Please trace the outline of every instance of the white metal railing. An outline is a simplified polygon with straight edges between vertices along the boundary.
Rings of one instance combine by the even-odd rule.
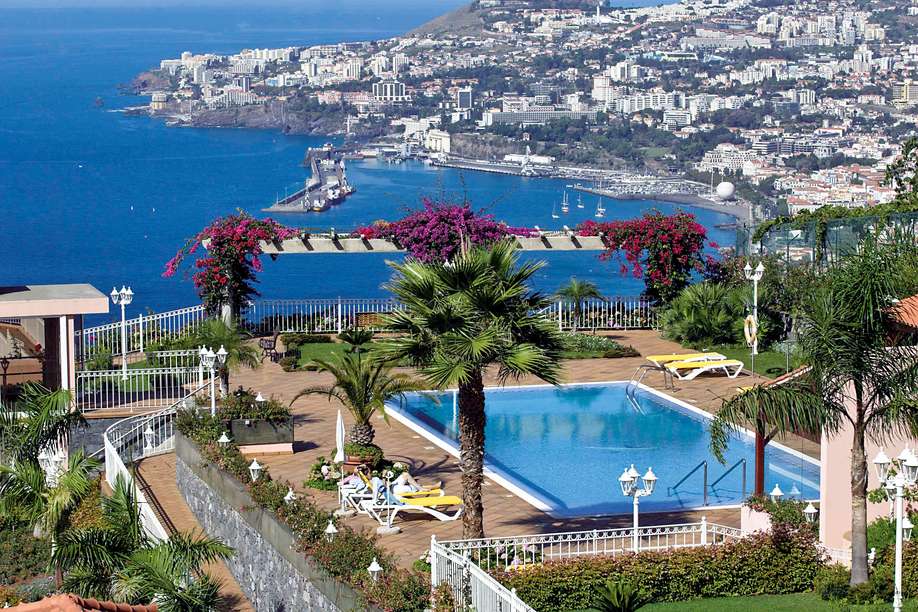
[[[471,560],[468,556],[464,556],[441,545],[432,535],[430,552],[431,564],[431,579],[434,590],[442,583],[448,584],[453,595],[454,609],[461,610],[471,609],[476,611],[523,612],[535,612],[532,608],[517,596],[515,590],[508,589]]]
[[[395,300],[383,298],[334,298],[330,299],[271,299],[251,301],[240,312],[241,325],[255,334],[269,334],[277,332],[339,333],[347,328],[358,327],[374,331],[384,331],[381,315],[392,312],[400,306]],[[558,300],[540,311],[543,315],[556,323],[561,330],[579,329],[630,329],[653,328],[657,325],[656,311],[650,302],[638,297],[615,297],[606,299],[582,300],[579,315],[573,301]],[[199,305],[151,315],[143,315],[126,321],[127,354],[139,354],[155,342],[187,336],[207,317],[204,308]],[[114,356],[119,356],[121,351],[121,323],[117,322],[84,329],[77,332],[77,341],[85,360],[101,350],[109,352]]]
[[[396,301],[389,299],[340,299],[283,299],[261,300],[251,302],[240,315],[246,328],[256,333],[269,334],[276,331],[287,332],[338,333],[348,328],[359,327],[373,331],[383,330],[381,315],[395,310],[398,306]]]
[[[200,322],[206,319],[206,312],[202,304],[161,313],[141,315],[126,321],[127,353],[143,353],[146,347],[163,340],[182,337],[192,332]],[[121,354],[121,338],[122,324],[118,322],[82,329],[76,332],[76,343],[85,359],[100,351],[106,351],[116,356]]]
[[[199,363],[196,367],[129,368],[125,379],[122,370],[80,371],[76,372],[76,387],[75,400],[78,410],[85,412],[117,407],[126,408],[133,412],[147,412],[169,406],[186,395],[190,390],[205,383],[205,376],[211,375]]]
[[[529,606],[491,576],[489,572],[507,570],[575,557],[601,555],[612,556],[633,552],[633,528],[610,529],[439,542],[432,536],[430,552],[432,584],[434,588],[445,582],[449,585],[458,604],[472,606],[475,610],[530,611]],[[715,545],[738,540],[743,537],[740,529],[707,522],[704,516],[700,522],[683,524],[642,527],[638,529],[639,551],[659,551]]]
[[[127,362],[131,364],[145,361],[147,366],[151,368],[167,368],[196,367],[200,362],[199,349],[184,349],[180,350],[150,351],[142,353],[129,353],[126,358]]]
[[[143,528],[150,537],[158,541],[168,539],[169,531],[163,526],[152,505],[141,488],[136,486],[134,475],[128,467],[140,459],[174,451],[174,431],[176,411],[177,407],[207,388],[208,383],[192,389],[165,409],[154,413],[128,417],[113,424],[103,434],[105,465],[105,478],[110,486],[114,487],[119,476],[130,486],[134,487],[136,499],[139,506]]]

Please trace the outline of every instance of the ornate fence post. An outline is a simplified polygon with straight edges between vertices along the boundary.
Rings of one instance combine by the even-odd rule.
[[[707,545],[708,541],[708,532],[707,525],[706,516],[702,516],[701,521],[701,545]]]
[[[138,318],[139,336],[139,350],[141,354],[144,353],[144,335],[143,318],[143,314],[141,313]]]
[[[558,326],[559,332],[563,331],[563,316],[562,312],[563,306],[563,299],[559,298],[557,301],[557,306]]]
[[[337,301],[337,310],[336,314],[337,322],[337,333],[341,334],[343,330],[342,325],[342,304],[340,296]]]

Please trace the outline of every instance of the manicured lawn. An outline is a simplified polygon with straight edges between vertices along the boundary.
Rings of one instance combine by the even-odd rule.
[[[306,366],[316,359],[326,360],[335,355],[343,354],[349,346],[343,343],[328,342],[330,343],[314,343],[304,344],[299,347],[298,367]]]
[[[786,357],[783,352],[771,351],[763,351],[755,356],[755,373],[770,378],[774,378],[785,373],[786,369]],[[706,349],[712,352],[718,352],[724,355],[729,359],[736,359],[742,361],[747,369],[751,369],[751,361],[750,348],[743,346],[727,346],[721,345]],[[790,359],[790,369],[794,369],[799,364],[792,353]]]
[[[702,599],[682,602],[672,602],[652,604],[640,608],[640,612],[813,612],[849,610],[851,612],[879,612],[891,609],[891,604],[862,605],[849,605],[836,602],[824,601],[816,593],[801,593],[789,595],[772,595]],[[918,603],[914,600],[906,600],[902,610],[914,612],[918,609]],[[592,612],[590,609],[580,612]]]

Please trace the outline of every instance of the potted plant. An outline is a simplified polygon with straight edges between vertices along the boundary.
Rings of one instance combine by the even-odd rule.
[[[232,438],[244,453],[247,447],[259,446],[258,453],[292,453],[294,437],[292,416],[288,407],[273,397],[266,399],[252,390],[240,387],[223,399],[218,411],[218,416],[225,424]]]
[[[361,344],[351,344],[351,350],[332,360],[314,360],[319,371],[328,372],[334,376],[335,382],[331,385],[310,387],[302,390],[293,398],[292,402],[305,395],[318,394],[327,395],[329,399],[336,398],[347,408],[354,420],[345,446],[346,466],[367,465],[374,469],[383,459],[383,452],[374,442],[376,432],[370,420],[378,410],[386,418],[384,409],[386,401],[410,391],[418,391],[424,388],[422,383],[405,374],[392,372],[392,366],[366,355]],[[352,340],[367,342],[366,338],[355,335]]]

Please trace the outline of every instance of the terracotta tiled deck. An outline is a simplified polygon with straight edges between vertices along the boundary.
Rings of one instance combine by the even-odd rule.
[[[269,467],[274,478],[290,480],[296,490],[312,496],[317,502],[330,509],[336,506],[336,493],[304,489],[302,484],[316,458],[321,455],[329,457],[334,454],[334,427],[338,405],[321,396],[306,396],[294,405],[296,450],[293,455],[258,456],[258,460]],[[628,516],[597,519],[557,520],[541,512],[492,481],[486,480],[484,489],[485,531],[491,536],[575,530],[630,525]],[[394,420],[388,426],[377,416],[376,440],[389,458],[409,463],[413,474],[422,482],[442,480],[449,494],[461,494],[458,460]],[[381,537],[381,542],[398,555],[403,563],[409,564],[428,547],[431,533],[441,540],[461,538],[461,521],[442,523],[423,517],[407,516],[399,522],[403,533]],[[310,372],[285,373],[275,364],[267,362],[257,370],[234,373],[232,386],[243,385],[288,401],[301,389],[310,385],[329,383],[331,376]],[[714,411],[723,399],[735,393],[738,387],[749,385],[752,379],[744,373],[737,380],[715,375],[677,383],[677,389],[665,391],[704,410]],[[629,380],[638,366],[648,362],[642,358],[576,360],[566,363],[566,382]],[[683,352],[679,345],[662,339],[653,331],[619,332],[612,337],[623,343],[633,345],[642,355]],[[699,520],[704,513],[709,521],[738,526],[738,510],[711,510],[703,513],[641,514],[642,524],[660,524]],[[818,444],[794,437],[783,442],[796,449],[818,457]],[[351,525],[368,529],[377,525],[367,517],[359,516],[349,519]],[[645,384],[663,390],[663,379],[659,373],[650,373],[644,380]],[[154,489],[173,490],[175,485],[151,480]],[[621,466],[609,466],[610,486],[614,486],[614,474]],[[534,380],[521,380],[520,384],[539,383]],[[344,411],[345,421],[348,425],[351,417]],[[169,513],[172,503],[163,503]],[[488,383],[495,384],[492,376]]]

